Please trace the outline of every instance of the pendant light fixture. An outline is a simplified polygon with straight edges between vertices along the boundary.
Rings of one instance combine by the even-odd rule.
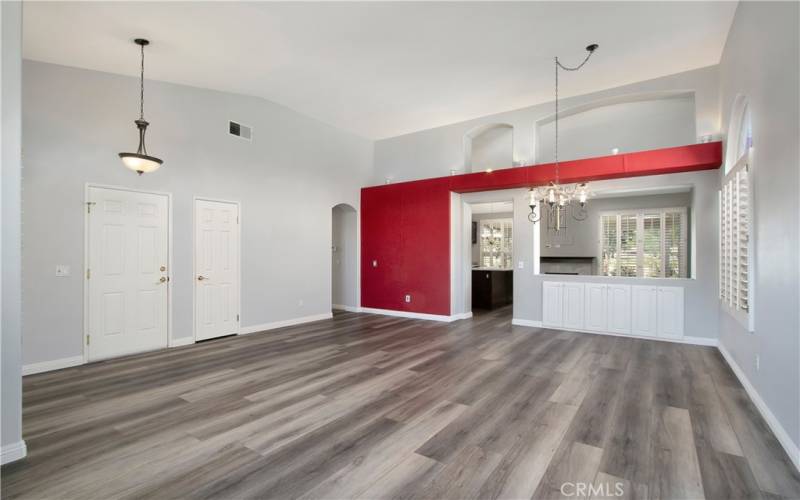
[[[156,157],[148,155],[145,144],[145,137],[146,129],[149,124],[144,118],[143,113],[144,87],[144,47],[150,44],[149,40],[138,38],[133,42],[141,47],[140,96],[140,117],[135,122],[139,132],[139,145],[136,153],[124,152],[118,154],[126,168],[138,173],[139,175],[156,171],[162,165],[163,161]]]
[[[528,217],[530,221],[536,223],[541,219],[541,213],[537,214],[536,210],[541,202],[547,217],[547,229],[556,232],[566,229],[569,216],[576,220],[585,220],[587,215],[585,208],[588,196],[588,189],[585,183],[577,185],[560,185],[559,180],[559,161],[558,157],[559,123],[559,98],[558,94],[559,84],[558,73],[560,69],[567,71],[576,71],[582,68],[599,46],[594,43],[586,47],[588,53],[583,61],[577,66],[573,67],[563,66],[555,56],[555,104],[554,127],[554,140],[555,180],[545,187],[541,188],[531,188],[529,195],[529,207],[531,211]],[[577,207],[572,203],[577,200]]]

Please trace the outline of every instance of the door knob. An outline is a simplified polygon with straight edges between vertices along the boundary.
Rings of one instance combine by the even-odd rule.
[[[200,281],[201,281],[209,279],[205,277],[201,275],[200,274],[197,278],[199,282]]]
[[[161,277],[158,282],[157,284],[165,283],[167,280],[167,278],[165,277]]]

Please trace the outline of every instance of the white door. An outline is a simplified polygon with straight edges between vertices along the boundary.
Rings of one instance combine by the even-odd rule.
[[[563,324],[563,284],[559,282],[551,282],[547,281],[543,283],[543,318],[542,322],[543,326],[560,328]]]
[[[631,308],[630,285],[608,285],[607,302],[608,300],[608,331],[613,333],[630,334],[631,330]]]
[[[585,329],[593,331],[602,332],[606,331],[607,325],[607,286],[604,284],[588,283],[585,286]]]
[[[684,334],[684,291],[682,287],[658,287],[658,321],[657,334],[659,337],[672,338],[682,338]]]
[[[203,340],[238,333],[239,329],[239,237],[238,204],[234,203],[195,199],[195,295],[196,299],[195,340]]]
[[[631,326],[632,334],[636,335],[653,337],[657,336],[658,320],[658,298],[657,287],[653,286],[631,286],[632,300],[632,307],[631,312],[632,322]]]
[[[584,283],[575,283],[567,282],[563,284],[563,327],[569,329],[584,329]]]
[[[169,201],[166,195],[92,187],[88,191],[89,205],[87,277],[88,303],[87,353],[90,361],[166,347],[168,343],[168,268],[169,259],[168,220]]]

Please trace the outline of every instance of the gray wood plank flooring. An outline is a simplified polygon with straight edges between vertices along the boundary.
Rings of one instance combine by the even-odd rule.
[[[2,468],[3,498],[173,498],[432,499],[637,498],[667,499],[800,498],[800,477],[717,349],[669,343],[512,326],[509,307],[450,324],[341,312],[330,320],[102,362],[24,378],[23,426],[30,456]]]

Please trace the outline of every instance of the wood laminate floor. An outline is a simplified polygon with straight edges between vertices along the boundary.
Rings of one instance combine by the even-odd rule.
[[[3,498],[294,498],[513,499],[604,496],[616,498],[800,498],[800,477],[716,348],[510,326],[510,307],[450,324],[350,313],[338,314],[331,320],[119,359],[24,378],[23,422],[29,457],[2,468]]]

